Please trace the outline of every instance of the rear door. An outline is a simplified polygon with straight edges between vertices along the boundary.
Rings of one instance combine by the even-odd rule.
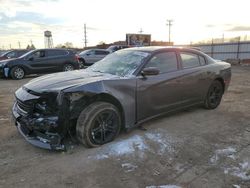
[[[180,82],[183,73],[179,69],[179,65],[176,52],[172,51],[167,51],[165,52],[161,52],[156,54],[152,56],[148,62],[147,62],[145,67],[156,67],[160,70],[160,74],[151,76],[142,77],[140,74],[137,78],[137,120],[139,121],[165,112],[179,107],[182,103],[183,95],[183,86]]]
[[[47,61],[48,64],[47,64],[50,69],[49,71],[53,72],[56,71],[62,71],[63,69],[63,67],[69,59],[68,58],[69,52],[66,50],[58,50],[60,49],[56,50],[54,49],[52,50],[47,50],[47,56],[48,54]]]
[[[183,75],[183,76],[180,81],[183,86],[185,91],[183,97],[182,101],[186,101],[186,104],[192,104],[196,102],[202,101],[204,97],[204,93],[206,93],[207,83],[208,85],[208,78],[206,70],[205,72],[206,61],[205,57],[197,53],[192,52],[183,50],[179,51],[179,55],[181,63],[182,70],[181,71]]]

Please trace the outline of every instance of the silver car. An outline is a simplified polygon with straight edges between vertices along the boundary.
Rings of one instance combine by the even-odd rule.
[[[89,49],[84,51],[79,54],[79,61],[81,62],[82,66],[89,66],[102,59],[111,52],[109,52],[109,51],[101,49]]]

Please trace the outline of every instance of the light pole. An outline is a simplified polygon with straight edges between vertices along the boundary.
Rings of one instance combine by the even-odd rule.
[[[173,24],[172,25],[173,20],[167,20],[168,24],[167,22],[167,26],[169,26],[169,44],[171,41],[171,27]]]

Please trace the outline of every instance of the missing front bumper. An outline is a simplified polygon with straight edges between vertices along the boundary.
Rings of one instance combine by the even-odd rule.
[[[17,107],[16,103],[15,103],[12,109],[12,112],[14,120],[18,130],[20,133],[26,140],[28,142],[31,144],[40,148],[52,150],[66,150],[65,145],[61,143],[62,138],[61,138],[59,134],[53,133],[42,133],[36,130],[32,130],[28,129],[26,125],[24,125],[20,122],[18,121],[20,120],[21,116],[17,111]]]

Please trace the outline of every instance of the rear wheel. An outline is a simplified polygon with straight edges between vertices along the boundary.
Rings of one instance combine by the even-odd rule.
[[[85,60],[81,58],[80,60],[79,58],[80,64],[80,69],[84,68],[85,64]]]
[[[18,80],[24,78],[25,74],[25,72],[23,68],[16,66],[12,68],[10,72],[10,75],[12,79]]]
[[[69,71],[75,70],[74,69],[73,65],[69,64],[67,64],[63,66],[63,71],[66,71],[64,72]]]
[[[109,103],[105,102],[95,102],[84,109],[81,113],[77,121],[76,129],[77,137],[80,143],[81,143],[87,147],[96,147],[112,141],[119,134],[121,127],[121,121],[120,114],[117,108],[113,105]]]
[[[204,104],[205,108],[210,109],[214,109],[218,107],[221,101],[223,94],[223,87],[221,83],[217,80],[215,80],[211,85],[208,91]]]

